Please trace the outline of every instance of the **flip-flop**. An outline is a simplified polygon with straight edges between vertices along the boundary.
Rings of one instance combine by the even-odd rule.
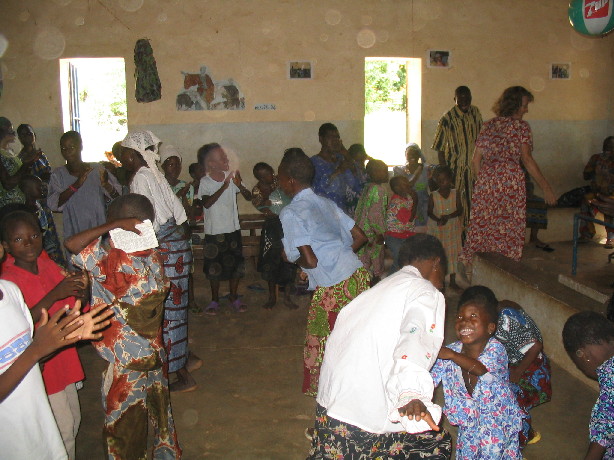
[[[235,301],[231,302],[230,307],[237,313],[243,313],[247,311],[247,305],[240,300],[241,299],[236,299]]]
[[[552,252],[555,250],[547,244],[536,244],[536,248],[541,249],[546,252]]]
[[[204,309],[204,314],[211,316],[216,316],[219,309],[219,303],[215,301],[213,301]]]

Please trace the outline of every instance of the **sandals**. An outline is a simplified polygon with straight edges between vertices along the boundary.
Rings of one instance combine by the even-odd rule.
[[[555,250],[547,244],[543,243],[537,243],[536,246],[536,248],[540,249],[546,252],[552,252]]]
[[[237,313],[243,313],[247,311],[247,305],[237,298],[237,299],[232,302],[231,302],[230,306],[233,311]]]
[[[204,314],[211,316],[213,316],[217,315],[219,308],[219,303],[215,301],[212,301],[204,310]]]

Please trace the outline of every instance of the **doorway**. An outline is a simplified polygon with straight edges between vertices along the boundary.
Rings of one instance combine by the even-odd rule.
[[[83,141],[82,161],[95,162],[108,160],[104,152],[110,152],[114,143],[123,139],[127,133],[127,113],[125,63],[123,58],[75,58],[73,59],[60,59],[60,74],[64,131],[73,130],[81,134]]]
[[[400,165],[405,163],[404,151],[407,143],[414,142],[421,146],[421,58],[411,58],[367,57],[365,61],[365,98],[364,143],[367,153],[372,157],[382,160],[390,166]]]

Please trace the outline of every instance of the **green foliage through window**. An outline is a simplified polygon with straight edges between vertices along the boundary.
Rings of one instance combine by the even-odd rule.
[[[407,70],[405,65],[401,64],[397,61],[390,61],[382,60],[380,61],[367,61],[365,64],[365,113],[368,114],[382,110],[389,111],[405,111],[407,107],[407,96],[406,92],[407,76]]]

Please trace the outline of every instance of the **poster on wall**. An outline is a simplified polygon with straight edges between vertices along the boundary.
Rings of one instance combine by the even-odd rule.
[[[451,52],[444,50],[427,50],[427,57],[426,61],[429,68],[449,68],[451,63]]]
[[[571,79],[571,63],[552,63],[550,66],[550,79]]]
[[[206,66],[202,66],[199,72],[182,71],[183,77],[183,88],[177,93],[176,103],[177,110],[182,111],[213,110],[245,110],[245,98],[238,85],[232,78],[217,81],[213,79],[211,74]]]
[[[288,64],[288,79],[313,79],[313,67],[311,61],[290,61]]]

